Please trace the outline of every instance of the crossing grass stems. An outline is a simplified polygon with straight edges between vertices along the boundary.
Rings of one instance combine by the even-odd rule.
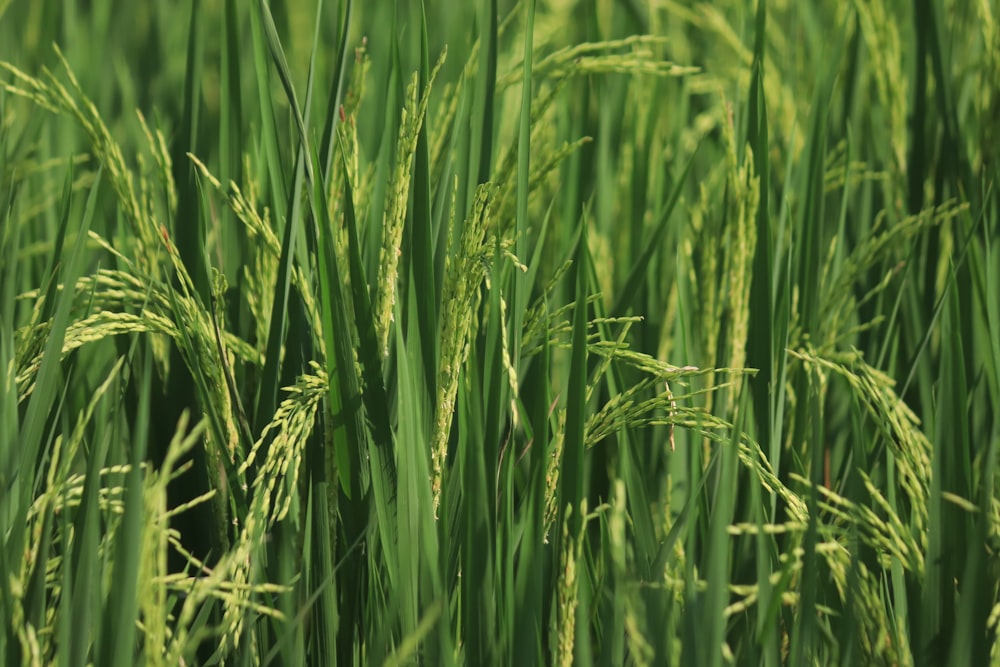
[[[0,662],[7,664],[700,664],[1000,664],[1000,488],[995,474],[1000,436],[1000,199],[995,144],[1000,93],[1000,16],[990,2],[869,0],[847,3],[502,2],[300,3],[53,3],[0,2],[0,586]],[[195,508],[209,520],[210,553],[188,531]]]

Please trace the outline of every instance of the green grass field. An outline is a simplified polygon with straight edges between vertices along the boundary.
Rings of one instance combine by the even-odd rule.
[[[0,0],[0,665],[83,665],[1000,665],[1000,9],[990,0],[719,1],[625,0],[332,1]]]

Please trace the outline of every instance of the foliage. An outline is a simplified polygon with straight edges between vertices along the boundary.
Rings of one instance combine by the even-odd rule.
[[[863,0],[848,3],[482,0],[478,3],[205,1],[128,3],[0,0],[0,359],[0,661],[4,664],[768,664],[1000,664],[1000,268],[997,142],[1000,132],[1000,15],[990,2]]]

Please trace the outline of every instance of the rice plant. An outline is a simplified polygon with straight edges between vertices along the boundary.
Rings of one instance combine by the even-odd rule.
[[[71,2],[0,0],[0,632],[2,665],[445,665],[1000,664],[1000,181],[1000,12],[986,0],[858,0],[846,3],[521,0],[468,2]]]

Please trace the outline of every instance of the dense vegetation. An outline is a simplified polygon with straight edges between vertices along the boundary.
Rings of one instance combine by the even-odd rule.
[[[989,0],[857,0],[853,2],[569,0],[450,2],[0,1],[0,664],[86,665],[886,664],[1000,664],[1000,480],[1000,11]]]

